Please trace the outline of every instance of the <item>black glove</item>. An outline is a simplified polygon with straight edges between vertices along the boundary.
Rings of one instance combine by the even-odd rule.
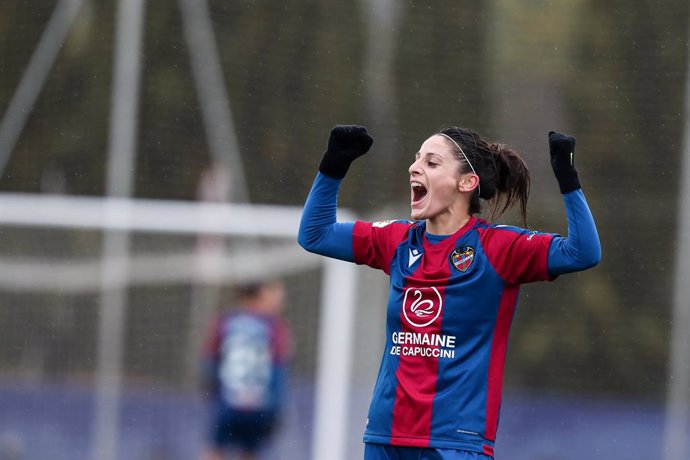
[[[373,139],[368,133],[365,127],[353,125],[339,125],[334,127],[331,131],[326,152],[324,154],[319,167],[319,171],[328,176],[336,179],[340,179],[344,178],[351,164],[354,160],[368,152],[373,143]]]
[[[561,193],[567,193],[581,188],[577,171],[574,165],[575,139],[571,136],[560,133],[551,130],[548,135],[549,139],[550,158],[552,167],[560,188]]]

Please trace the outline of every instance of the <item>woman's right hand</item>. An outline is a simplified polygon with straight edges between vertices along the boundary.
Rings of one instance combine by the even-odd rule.
[[[327,176],[338,179],[344,178],[351,164],[354,160],[368,152],[373,143],[373,138],[370,136],[365,127],[354,125],[337,125],[331,130],[327,148],[319,166],[319,171]]]

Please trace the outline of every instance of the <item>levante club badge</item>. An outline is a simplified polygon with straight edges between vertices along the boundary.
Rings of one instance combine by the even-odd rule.
[[[452,252],[450,257],[453,264],[458,270],[462,272],[466,272],[472,264],[474,259],[475,253],[474,248],[467,246],[462,247],[458,247]]]

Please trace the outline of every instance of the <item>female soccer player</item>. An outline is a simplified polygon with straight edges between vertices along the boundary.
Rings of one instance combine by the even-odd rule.
[[[298,240],[307,251],[381,269],[391,277],[387,312],[386,346],[371,402],[365,434],[365,460],[485,459],[493,456],[500,406],[504,365],[508,335],[521,283],[554,279],[559,275],[593,267],[600,261],[600,247],[596,227],[581,188],[573,160],[575,139],[555,132],[549,132],[550,161],[564,198],[568,224],[568,237],[490,223],[475,216],[481,209],[480,198],[489,202],[496,216],[519,204],[524,224],[529,190],[529,171],[517,151],[503,144],[489,144],[473,131],[455,127],[445,128],[424,141],[409,168],[411,195],[411,221],[336,223],[337,193],[351,162],[368,151],[373,142],[366,129],[358,126],[335,126],[304,209]]]
[[[283,282],[278,279],[264,279],[238,286],[238,299],[235,307],[214,319],[206,339],[202,365],[204,386],[209,398],[209,408],[212,413],[210,444],[203,456],[203,460],[223,460],[224,451],[237,451],[241,460],[258,460],[260,452],[268,443],[279,421],[284,404],[288,362],[291,354],[291,342],[289,328],[282,316],[285,293]]]

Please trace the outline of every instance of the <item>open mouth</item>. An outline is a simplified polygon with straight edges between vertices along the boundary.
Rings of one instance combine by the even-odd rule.
[[[411,184],[411,193],[412,203],[416,203],[422,200],[427,194],[427,190],[420,182],[413,181]]]

